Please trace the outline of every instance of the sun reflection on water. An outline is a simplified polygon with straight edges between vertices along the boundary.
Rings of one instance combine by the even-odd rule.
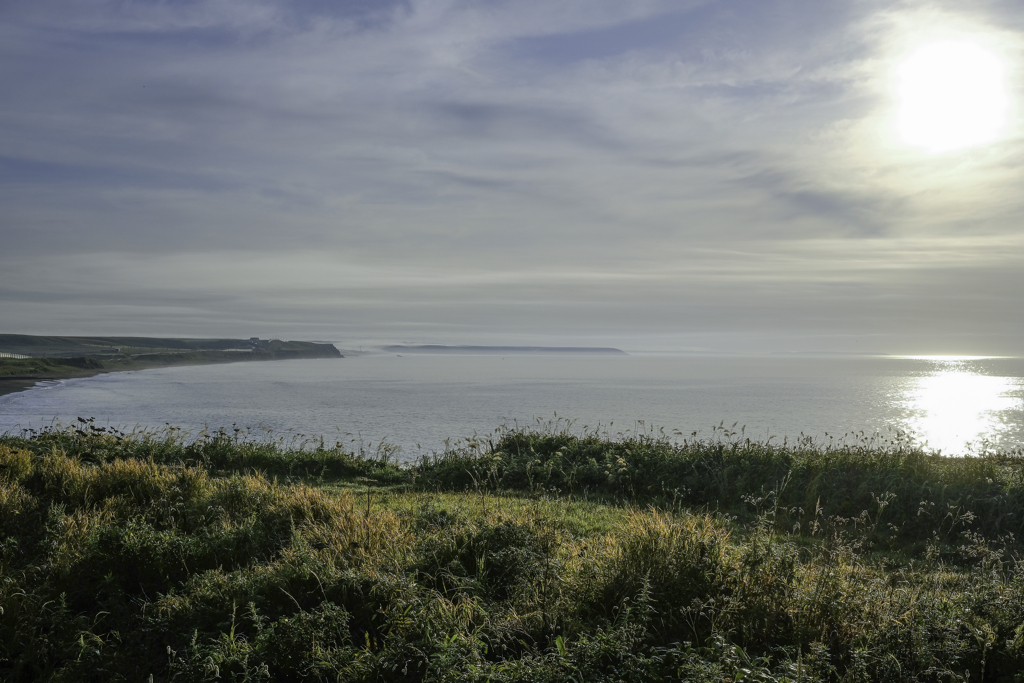
[[[1001,435],[1015,426],[1005,420],[1009,411],[1020,411],[1024,406],[1021,378],[986,375],[976,371],[969,358],[928,358],[934,364],[932,372],[913,379],[904,396],[904,405],[907,410],[907,427],[919,442],[931,449],[954,455],[980,451],[988,444],[997,445]]]

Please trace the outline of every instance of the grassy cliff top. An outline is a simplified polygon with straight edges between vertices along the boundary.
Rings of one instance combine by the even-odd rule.
[[[227,431],[184,437],[177,431],[123,435],[82,420],[74,427],[0,436],[0,678],[11,681],[54,680],[611,681],[1012,680],[1024,667],[1024,568],[1019,561],[1024,480],[1020,453],[960,459],[930,455],[900,440],[766,445],[723,433],[707,440],[674,442],[651,433],[606,437],[557,431],[503,431],[488,443],[471,443],[400,468],[387,447],[356,454],[334,443],[253,442]]]

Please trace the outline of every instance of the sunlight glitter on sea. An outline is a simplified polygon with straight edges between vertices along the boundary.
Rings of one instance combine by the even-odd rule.
[[[988,442],[994,441],[1011,426],[1006,423],[1005,416],[1009,411],[1020,411],[1024,406],[1024,399],[1021,395],[1024,384],[1021,378],[986,375],[975,371],[969,361],[978,359],[959,357],[930,357],[936,363],[933,371],[914,380],[907,388],[903,402],[908,411],[907,426],[920,442],[932,449],[947,453],[962,452],[966,442],[976,453],[985,450]]]

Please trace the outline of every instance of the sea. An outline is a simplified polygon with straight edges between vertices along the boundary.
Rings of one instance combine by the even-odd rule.
[[[1024,450],[1024,359],[957,357],[742,357],[629,354],[430,355],[378,353],[336,359],[294,360],[164,368],[47,382],[26,391],[0,397],[0,433],[76,423],[79,418],[122,430],[178,430],[194,438],[223,429],[242,438],[279,440],[295,444],[338,443],[357,451],[391,453],[400,460],[411,460],[474,440],[484,443],[506,428],[568,429],[574,433],[597,432],[613,439],[638,433],[662,435],[672,439],[746,438],[781,443],[809,437],[819,444],[904,439],[949,456]]]

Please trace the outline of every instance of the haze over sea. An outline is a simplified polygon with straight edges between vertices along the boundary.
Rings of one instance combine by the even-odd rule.
[[[166,368],[54,382],[0,398],[0,431],[70,423],[80,416],[123,428],[178,426],[198,435],[202,429],[239,428],[260,439],[268,429],[275,437],[296,438],[323,435],[327,441],[374,449],[382,439],[400,447],[403,460],[444,448],[445,440],[487,435],[501,425],[530,425],[558,418],[572,421],[574,430],[599,427],[611,433],[662,428],[670,435],[711,437],[720,423],[755,440],[792,440],[803,434],[822,440],[905,433],[917,442],[947,454],[974,453],[986,448],[1005,450],[1024,448],[1024,360],[1015,358],[952,359],[891,357],[744,357],[549,355],[418,355],[372,354],[336,360],[305,360]]]

